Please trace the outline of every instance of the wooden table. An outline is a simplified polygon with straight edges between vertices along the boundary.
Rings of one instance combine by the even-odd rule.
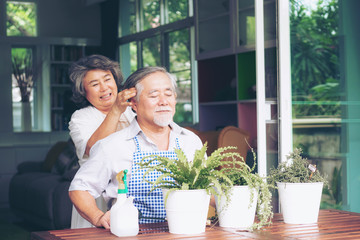
[[[318,223],[314,224],[306,224],[302,225],[290,224],[285,224],[281,214],[275,214],[273,221],[271,225],[260,230],[252,232],[223,228],[215,226],[211,227],[207,227],[206,232],[198,235],[187,235],[169,234],[166,223],[158,224],[146,224],[140,225],[140,231],[138,235],[134,237],[128,237],[125,239],[154,239],[158,240],[177,239],[256,239],[342,239],[360,239],[360,214],[337,210],[320,210]],[[42,240],[46,239],[55,240],[65,239],[72,240],[88,239],[95,240],[110,240],[121,239],[110,233],[110,231],[100,228],[88,228],[84,229],[72,229],[38,232],[34,232],[30,235],[32,240]]]

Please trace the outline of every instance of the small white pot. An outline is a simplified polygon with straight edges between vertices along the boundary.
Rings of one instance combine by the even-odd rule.
[[[203,189],[198,190],[177,190],[170,193],[165,203],[166,214],[169,228],[169,232],[175,234],[197,234],[205,232],[207,216],[210,200],[210,195]],[[167,189],[163,189],[164,200],[166,195]]]
[[[221,199],[220,202],[216,200],[216,207],[219,219],[219,223],[220,227],[238,228],[243,229],[247,229],[251,227],[254,222],[257,202],[258,195],[258,191],[253,191],[253,200],[250,204],[251,198],[251,192],[248,186],[233,186],[229,198],[230,198],[228,203],[226,203],[226,198],[224,195]]]
[[[310,183],[283,183],[277,182],[278,189],[280,202],[280,207],[285,223],[294,224],[304,224],[317,223],[321,199],[323,184],[322,182]]]

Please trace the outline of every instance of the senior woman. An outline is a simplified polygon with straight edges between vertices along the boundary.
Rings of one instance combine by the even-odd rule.
[[[88,159],[91,147],[99,140],[104,138],[115,132],[120,130],[128,126],[135,116],[130,107],[131,103],[130,99],[136,95],[135,88],[126,89],[120,92],[123,79],[121,71],[117,62],[113,61],[102,55],[92,55],[84,57],[71,65],[69,70],[70,78],[73,84],[73,94],[72,99],[81,109],[74,112],[69,123],[70,135],[75,145],[80,166]],[[73,209],[71,224],[71,228],[80,228],[91,227],[92,225],[78,214],[75,208]],[[98,207],[106,211],[106,205],[102,198],[96,199]]]

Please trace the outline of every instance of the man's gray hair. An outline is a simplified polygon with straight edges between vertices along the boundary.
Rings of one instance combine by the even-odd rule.
[[[140,94],[143,89],[143,87],[140,83],[144,78],[153,73],[157,72],[161,72],[167,75],[172,85],[172,89],[176,97],[176,87],[177,89],[176,77],[168,72],[167,71],[164,67],[154,66],[149,66],[151,67],[147,67],[141,68],[137,70],[128,77],[125,82],[123,87],[124,89],[128,89],[134,87],[135,87],[137,91],[136,100],[137,102],[139,99]]]

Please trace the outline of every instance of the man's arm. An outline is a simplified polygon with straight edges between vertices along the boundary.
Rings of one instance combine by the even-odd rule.
[[[90,193],[86,191],[74,190],[76,191],[69,191],[69,196],[75,207],[81,216],[91,223],[92,224],[97,227],[104,227],[105,229],[109,229],[110,227],[110,210],[105,213],[100,210],[97,206],[94,197],[90,195]]]

